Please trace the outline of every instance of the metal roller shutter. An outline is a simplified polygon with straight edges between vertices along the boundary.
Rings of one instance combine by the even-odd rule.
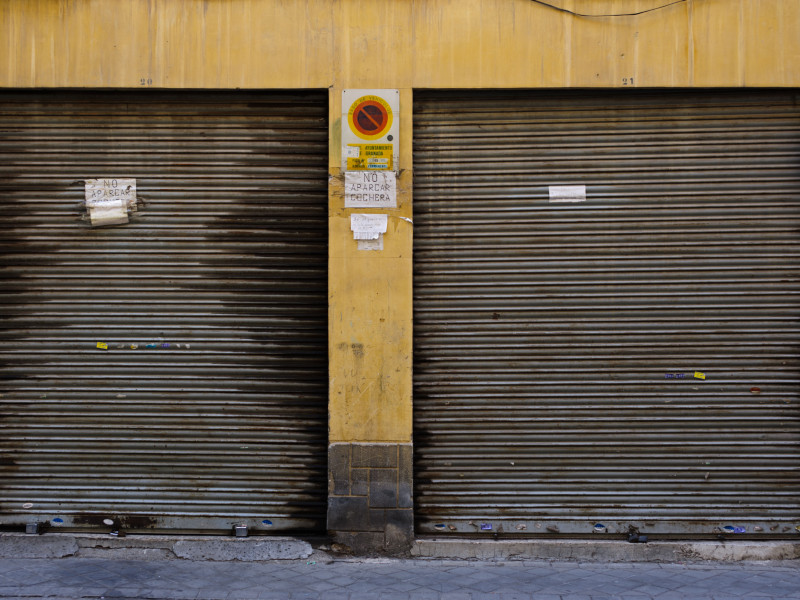
[[[227,530],[239,522],[259,530],[309,530],[325,528],[327,364],[327,95],[323,93],[192,93],[8,92],[0,94],[0,228],[2,413],[0,417],[0,524],[11,525],[37,521],[56,527],[106,527],[104,519],[126,529]],[[92,228],[84,215],[84,179],[136,178],[139,205],[129,224]]]
[[[796,91],[631,91],[620,92],[417,92],[414,109],[415,429],[417,522],[420,533],[583,535],[597,530],[624,534],[632,527],[648,533],[688,536],[793,534],[800,521],[800,414],[798,398],[800,330],[800,98]],[[551,202],[550,186],[586,185],[586,201]]]

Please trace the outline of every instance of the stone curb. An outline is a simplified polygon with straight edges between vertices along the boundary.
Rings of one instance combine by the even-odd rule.
[[[249,539],[241,539],[179,540],[173,546],[173,551],[178,558],[193,560],[229,561],[233,560],[244,561],[285,560],[308,558],[312,552],[311,546],[306,542],[290,538],[276,539],[267,539],[263,538]]]
[[[751,542],[747,541],[701,542],[652,541],[646,544],[633,544],[622,541],[575,540],[482,540],[429,538],[416,540],[411,551],[411,557],[435,559],[520,560],[555,560],[595,562],[778,561],[800,559],[800,541]],[[31,535],[19,533],[0,533],[0,558],[56,558],[71,557],[131,560],[261,561],[306,559],[312,555],[312,545],[305,541],[287,537],[247,537],[135,535],[118,538],[100,534],[84,534],[50,533],[42,535]],[[343,560],[345,556],[337,556],[336,560]],[[354,556],[353,561],[364,557]]]
[[[635,544],[622,541],[570,540],[549,541],[537,540],[465,540],[424,539],[415,541],[410,554],[415,557],[445,559],[449,558],[490,560],[497,559],[526,559],[610,562],[672,562],[695,561],[764,561],[800,559],[800,541],[762,542],[685,542],[655,541],[644,544]]]
[[[0,534],[0,558],[60,558],[77,555],[79,548],[76,538],[68,535],[46,536],[19,534],[7,533],[9,534]]]
[[[94,534],[54,534],[32,535],[17,533],[1,533],[0,538],[0,558],[59,558],[70,557],[115,559],[126,560],[154,560],[177,559],[205,561],[240,561],[295,560],[309,557],[313,551],[309,542],[289,537],[268,537],[229,538],[209,536],[134,536],[116,537]]]

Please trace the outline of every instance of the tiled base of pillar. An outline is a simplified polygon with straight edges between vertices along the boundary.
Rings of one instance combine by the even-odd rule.
[[[335,542],[348,546],[357,554],[383,553],[392,554],[402,554],[409,550],[414,540],[412,485],[412,444],[401,444],[336,443],[329,446],[329,465],[328,528]]]

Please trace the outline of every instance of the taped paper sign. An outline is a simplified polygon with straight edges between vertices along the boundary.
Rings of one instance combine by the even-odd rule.
[[[85,203],[88,210],[91,223],[93,227],[106,225],[123,224],[128,222],[128,211],[136,211],[136,179],[92,179],[85,181]]]
[[[386,214],[351,214],[351,229],[355,240],[378,240],[383,233],[386,233],[388,225],[388,218]]]
[[[369,251],[382,251],[384,248],[383,235],[379,235],[378,239],[372,240],[357,240],[357,246],[358,250]]]
[[[357,171],[345,173],[345,207],[362,208],[397,208],[396,193],[396,175],[393,171],[370,172]]]
[[[128,218],[127,205],[123,200],[116,203],[103,204],[88,208],[92,227],[107,225],[122,224],[128,223]]]
[[[570,185],[568,186],[549,186],[549,202],[582,202],[586,200],[586,185]]]

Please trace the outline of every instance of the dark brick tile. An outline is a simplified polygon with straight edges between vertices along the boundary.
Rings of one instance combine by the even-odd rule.
[[[371,452],[372,445],[358,444],[352,444],[352,468],[366,468],[370,466]]]
[[[398,508],[413,508],[413,447],[409,444],[400,444],[399,449],[398,472]]]
[[[369,492],[369,470],[365,468],[355,468],[350,471],[351,477],[351,489],[350,493],[355,496],[367,496]]]
[[[397,471],[394,469],[380,469],[374,468],[370,470],[369,493],[369,504],[371,508],[397,508]]]
[[[350,444],[334,444],[329,446],[328,455],[329,487],[328,485],[329,494],[344,496],[351,494],[350,485]]]
[[[387,509],[379,508],[369,508],[369,525],[370,523],[369,531],[384,531],[386,520],[385,514]]]
[[[392,525],[401,530],[407,531],[409,535],[413,534],[414,521],[413,516],[413,511],[409,509],[388,509],[384,511],[385,513],[385,523],[388,525]]]
[[[333,537],[335,542],[348,547],[353,552],[357,554],[370,554],[383,547],[384,540],[384,536],[383,532],[350,532],[340,531],[335,533]]]
[[[397,468],[397,444],[353,444],[352,449],[352,467]]]
[[[330,497],[328,500],[328,516],[327,523],[328,529],[335,531],[378,531],[370,524],[370,516],[366,497]]]

